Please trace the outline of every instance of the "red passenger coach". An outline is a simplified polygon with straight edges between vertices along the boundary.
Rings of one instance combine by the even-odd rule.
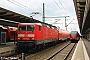
[[[68,40],[70,37],[70,32],[68,31],[62,31],[62,40]]]
[[[70,39],[70,32],[68,31],[64,31],[60,29],[59,30],[59,41],[64,41]]]
[[[71,31],[70,38],[71,42],[78,42],[78,41],[80,37],[79,33],[77,32],[79,31]]]
[[[13,27],[6,27],[0,26],[0,32],[6,32],[6,40],[7,42],[14,41],[14,39],[17,40],[14,38],[17,38],[17,28]],[[15,34],[15,35],[14,36],[14,34]]]
[[[14,41],[14,38],[16,41],[17,37],[17,28],[15,27],[7,27],[7,40],[10,41]]]
[[[55,42],[59,41],[58,40],[58,32],[57,28],[47,25],[44,24],[44,25],[40,23],[19,23],[18,26],[18,40],[16,45],[18,45],[16,46],[20,48],[25,47],[31,47],[42,46],[48,43]]]

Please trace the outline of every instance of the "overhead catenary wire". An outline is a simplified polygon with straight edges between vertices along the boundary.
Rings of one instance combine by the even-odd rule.
[[[35,0],[31,0],[31,1],[35,1],[33,2],[37,4],[38,5],[34,5],[41,8],[43,7],[39,4],[39,2]],[[29,0],[29,1],[30,1],[30,0]]]
[[[68,14],[66,10],[60,0],[59,1],[59,2],[67,14]]]
[[[33,11],[32,9],[18,2],[14,0],[13,1],[23,6],[23,7],[27,7],[25,8],[29,9]]]
[[[10,1],[11,0],[6,0],[9,1],[11,3],[15,4],[16,5],[29,11],[33,11],[33,10],[22,4],[14,0]],[[12,3],[12,1],[13,1],[13,2]]]
[[[62,0],[67,3],[64,3],[65,7],[66,7],[67,11],[70,11],[70,9],[69,7],[68,9],[69,5],[67,1],[69,0]],[[70,13],[69,12],[69,16],[72,16]],[[72,18],[73,18],[74,17],[72,17]]]
[[[42,5],[39,4],[38,1],[34,0],[27,0],[33,3],[31,4],[35,4],[33,5],[36,6],[41,10],[39,11],[37,12],[41,14],[39,15],[42,15],[41,11],[42,9]],[[34,12],[30,13],[29,15],[33,13]],[[33,11],[36,12],[38,11]],[[34,15],[33,14],[33,16],[34,16]]]
[[[67,14],[60,8],[60,7],[58,3],[54,0],[53,0],[57,6],[58,6],[60,10],[62,10],[65,15]]]
[[[69,6],[67,0],[63,1],[67,3],[68,4],[64,4],[68,10],[67,6],[68,8]]]

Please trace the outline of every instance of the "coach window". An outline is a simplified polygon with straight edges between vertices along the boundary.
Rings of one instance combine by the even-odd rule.
[[[11,32],[11,35],[14,36],[14,32]]]
[[[41,31],[41,26],[39,26],[39,31]]]

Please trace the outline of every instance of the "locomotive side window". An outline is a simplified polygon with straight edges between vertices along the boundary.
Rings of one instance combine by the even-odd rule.
[[[26,31],[26,26],[19,26],[19,31]]]
[[[76,32],[74,31],[72,32],[71,33],[72,36],[76,36]]]
[[[27,25],[27,31],[34,31],[34,26],[32,25]]]

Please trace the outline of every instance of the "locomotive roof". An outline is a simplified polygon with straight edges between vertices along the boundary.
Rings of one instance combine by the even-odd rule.
[[[35,24],[43,26],[47,26],[55,28],[58,28],[55,26],[53,26],[49,24],[39,23],[20,23],[18,24],[27,25],[34,25]]]
[[[32,25],[36,24],[39,25],[43,25],[40,23],[20,23],[18,24],[27,25]]]

